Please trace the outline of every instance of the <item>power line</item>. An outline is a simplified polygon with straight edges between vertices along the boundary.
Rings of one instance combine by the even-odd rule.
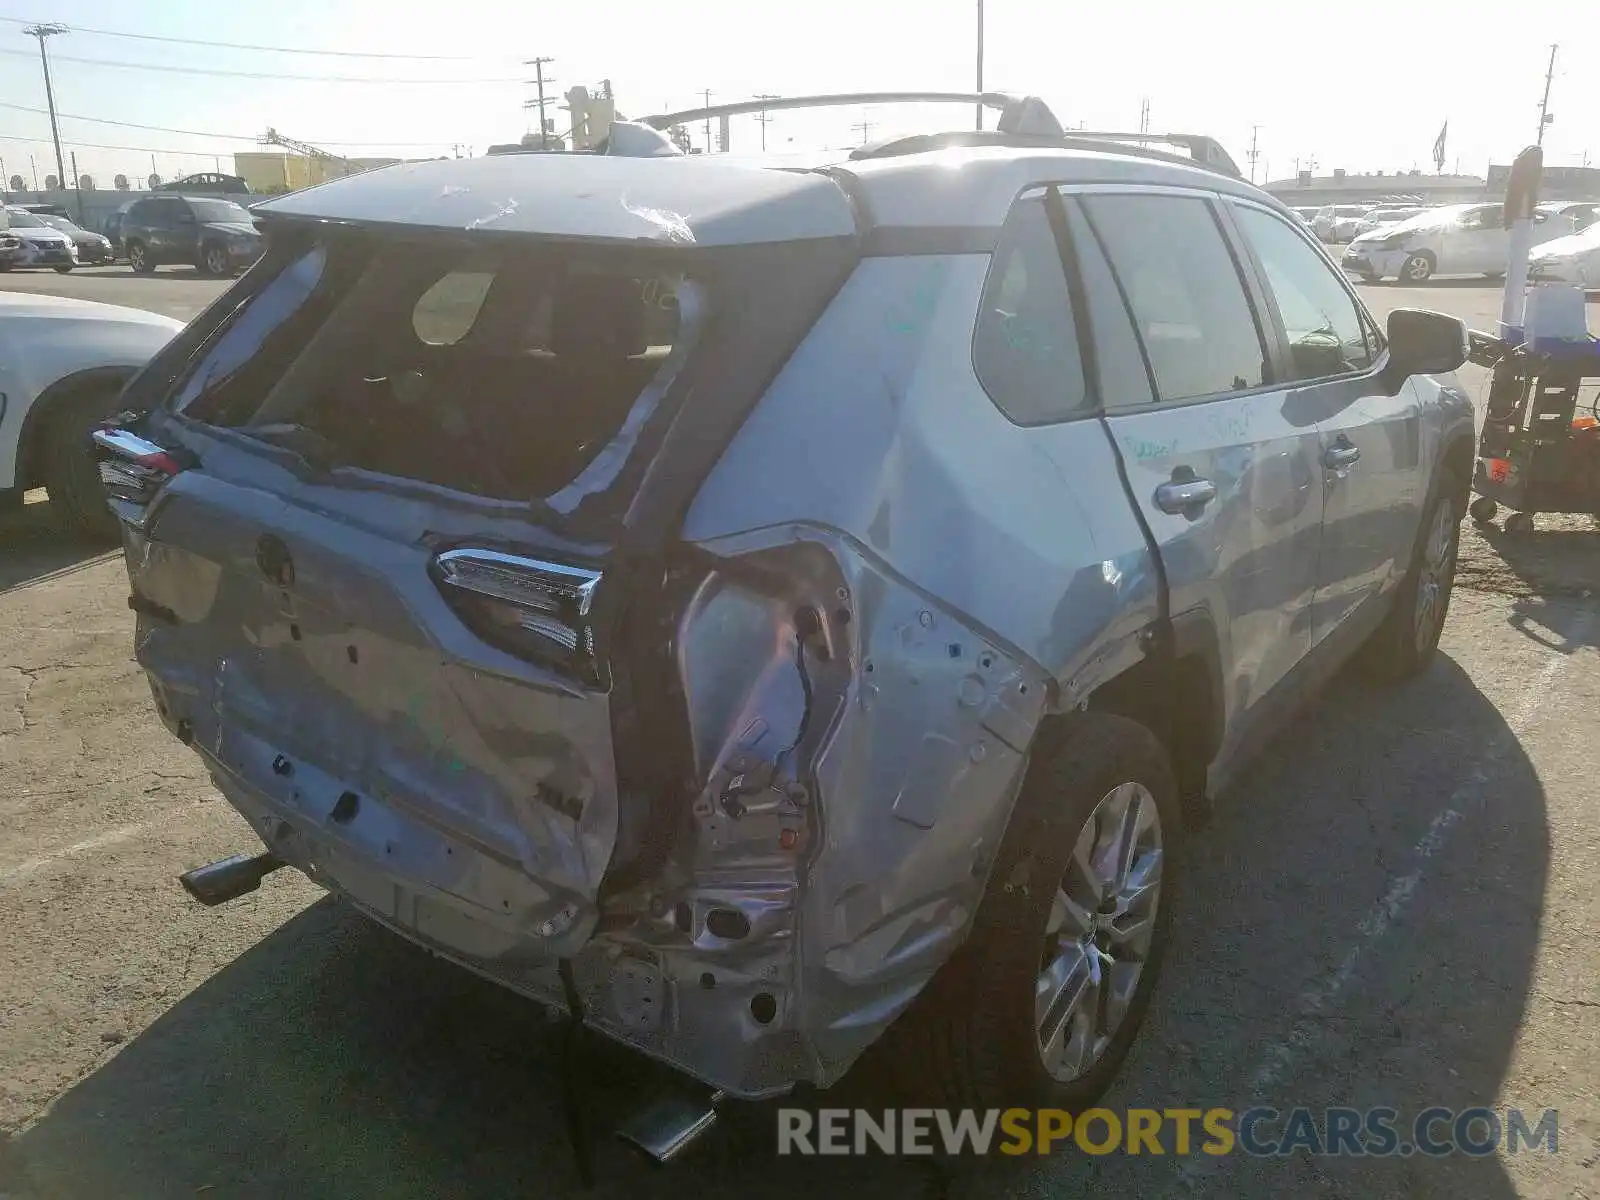
[[[215,158],[215,153],[211,151],[176,150],[165,148],[100,144],[75,141],[70,143],[76,148],[123,151],[164,155],[176,155],[206,158]],[[6,141],[26,143],[39,143],[45,139],[32,138],[16,135],[0,135],[0,141]]]
[[[245,141],[253,144],[259,142],[259,136],[222,133],[156,126],[62,112],[57,112],[59,118],[133,129],[223,140]],[[453,144],[445,141],[425,142],[346,141],[316,138],[316,144],[330,146],[373,146],[397,148],[420,148],[449,146]],[[47,115],[47,109],[0,101],[0,108]]]
[[[256,72],[123,61],[62,55],[56,55],[53,60],[103,67],[196,75],[297,82],[350,83],[397,85],[414,84],[447,85],[470,85],[522,83],[518,78],[445,79],[349,76],[325,76]],[[0,49],[0,54],[33,57],[29,51]]]
[[[418,54],[406,54],[333,50],[234,43],[106,30],[74,25],[71,30],[84,34],[153,42],[250,51],[361,59],[464,62],[479,61],[515,62],[512,58]],[[0,22],[24,25],[31,23],[20,18],[0,17]]]

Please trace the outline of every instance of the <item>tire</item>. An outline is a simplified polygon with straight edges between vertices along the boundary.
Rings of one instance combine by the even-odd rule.
[[[1433,661],[1449,608],[1459,548],[1458,480],[1451,474],[1443,474],[1426,510],[1406,575],[1383,622],[1362,649],[1368,675],[1379,680],[1395,683],[1422,673]]]
[[[72,395],[57,406],[48,419],[43,450],[45,485],[57,525],[71,536],[97,541],[113,540],[118,534],[118,522],[110,510],[88,439],[94,424],[114,413],[121,388],[102,386]]]
[[[199,266],[201,273],[216,278],[229,277],[232,273],[231,264],[225,247],[217,243],[208,243],[201,251]]]
[[[1416,283],[1425,282],[1431,278],[1435,270],[1435,262],[1432,256],[1425,252],[1410,254],[1400,268],[1399,278],[1401,282]]]
[[[61,275],[70,274],[74,269],[74,265],[70,264],[55,265],[54,270]]]
[[[1493,500],[1486,497],[1478,497],[1472,501],[1469,507],[1469,514],[1474,522],[1481,524],[1486,524],[1494,519],[1498,511],[1498,504]]]
[[[1106,714],[1077,715],[1062,734],[1037,745],[968,940],[886,1037],[887,1066],[901,1096],[947,1107],[1054,1107],[1076,1112],[1092,1105],[1116,1075],[1142,1023],[1170,932],[1175,858],[1183,836],[1178,791],[1167,754],[1152,733],[1133,721]],[[1155,913],[1139,927],[1149,929],[1149,939],[1124,998],[1123,1014],[1086,1068],[1065,1067],[1060,1078],[1045,1067],[1036,995],[1052,965],[1082,983],[1095,971],[1109,981],[1114,971],[1083,952],[1086,942],[1059,896],[1085,879],[1074,849],[1118,795],[1137,804],[1154,823],[1156,858],[1147,851],[1134,860],[1142,888]],[[1074,1007],[1060,1024],[1079,1031],[1087,1013]],[[1098,944],[1120,954],[1128,943],[1100,937]],[[1129,918],[1093,914],[1090,921],[1127,924]]]
[[[127,244],[127,249],[129,264],[132,271],[137,274],[152,274],[155,270],[155,264],[150,261],[145,247],[142,242],[134,241]]]
[[[1507,516],[1503,524],[1503,529],[1505,533],[1518,536],[1530,534],[1535,530],[1533,514],[1526,512],[1513,512]]]

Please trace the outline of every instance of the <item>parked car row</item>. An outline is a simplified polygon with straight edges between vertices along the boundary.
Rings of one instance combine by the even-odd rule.
[[[0,209],[5,218],[0,225],[0,271],[29,267],[52,268],[64,274],[81,265],[104,265],[125,257],[136,273],[150,273],[163,264],[191,265],[204,274],[220,277],[236,275],[260,256],[264,243],[248,210],[232,200],[219,196],[160,195],[128,201],[106,218],[103,233],[81,228],[61,205],[7,205]]]
[[[1504,226],[1501,202],[1449,206],[1431,209],[1393,225],[1383,225],[1353,238],[1340,261],[1343,269],[1371,283],[1385,277],[1411,283],[1423,282],[1436,275],[1478,274],[1492,278],[1504,275],[1510,250],[1510,231]],[[1539,205],[1534,214],[1534,246],[1579,235],[1600,223],[1600,202],[1553,202]]]

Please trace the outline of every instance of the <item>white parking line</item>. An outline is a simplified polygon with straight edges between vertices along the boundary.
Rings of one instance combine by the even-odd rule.
[[[1250,1076],[1249,1097],[1258,1098],[1286,1076],[1304,1049],[1325,1026],[1321,1018],[1341,996],[1361,962],[1410,904],[1420,885],[1427,863],[1446,846],[1452,830],[1487,801],[1488,765],[1501,759],[1511,750],[1552,691],[1557,677],[1566,669],[1571,655],[1556,655],[1522,689],[1506,722],[1509,735],[1492,741],[1467,779],[1458,787],[1413,848],[1414,869],[1393,879],[1380,900],[1355,925],[1350,947],[1334,971],[1301,993],[1294,1009],[1300,1016],[1289,1034],[1268,1048]],[[1186,1192],[1220,1165],[1221,1158],[1184,1158],[1177,1174],[1181,1190]],[[1586,644],[1590,620],[1586,614],[1572,634],[1573,644]]]
[[[103,848],[132,838],[154,827],[159,822],[151,821],[110,830],[8,868],[0,869],[0,885],[4,885],[31,875],[61,860],[83,853]]]

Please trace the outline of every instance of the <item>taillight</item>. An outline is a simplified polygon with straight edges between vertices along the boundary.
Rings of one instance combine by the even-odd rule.
[[[551,663],[590,681],[600,683],[590,611],[601,573],[588,569],[484,549],[466,548],[443,552],[434,559],[433,574],[447,600],[467,624],[485,640],[515,654]]]
[[[109,497],[147,506],[163,485],[182,471],[181,463],[166,449],[124,429],[102,427],[91,434],[99,461],[99,475]]]

